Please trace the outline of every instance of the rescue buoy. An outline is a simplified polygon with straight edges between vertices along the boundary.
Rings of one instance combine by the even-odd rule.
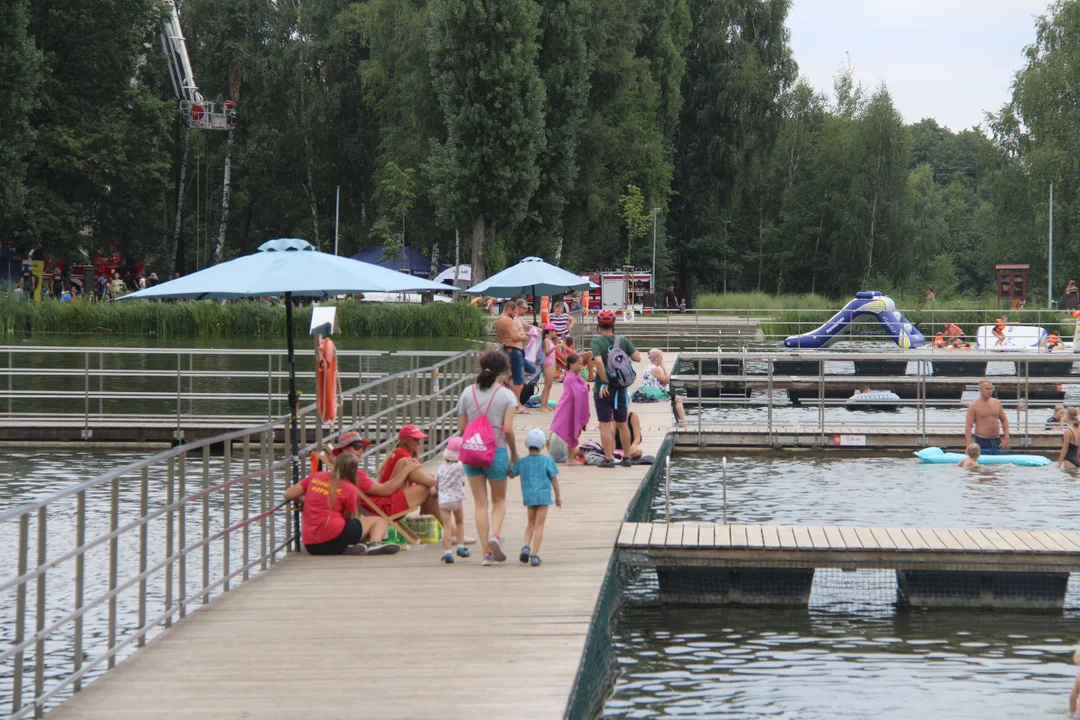
[[[623,320],[627,322],[633,322],[634,318],[634,312],[631,310],[626,310],[623,314]]]
[[[338,369],[336,357],[336,347],[330,338],[324,338],[320,343],[318,348],[316,377],[317,381],[316,409],[319,416],[324,422],[331,422],[335,420],[337,415],[338,380]]]
[[[544,295],[541,299],[541,310],[540,315],[542,327],[550,322],[550,298]]]

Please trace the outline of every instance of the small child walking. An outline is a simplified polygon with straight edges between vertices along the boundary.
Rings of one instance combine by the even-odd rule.
[[[450,564],[455,562],[452,546],[453,536],[449,531],[452,516],[456,531],[458,557],[469,558],[469,552],[464,543],[464,517],[463,502],[466,498],[464,487],[465,479],[464,467],[458,459],[462,444],[462,437],[452,437],[448,442],[443,454],[445,462],[437,471],[435,478],[437,484],[440,518],[442,524],[444,553],[441,559],[444,563]]]
[[[547,440],[543,429],[535,428],[529,431],[526,440],[528,455],[518,459],[511,468],[510,475],[520,477],[523,503],[527,508],[528,522],[519,560],[532,566],[539,566],[542,561],[539,555],[548,508],[552,503],[552,490],[554,490],[554,504],[561,508],[561,494],[557,478],[558,470],[551,457],[540,454]]]

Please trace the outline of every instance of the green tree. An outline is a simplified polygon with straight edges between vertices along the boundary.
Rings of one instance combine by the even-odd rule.
[[[380,205],[401,218],[401,228],[400,235],[395,243],[388,244],[384,252],[384,259],[388,255],[393,258],[404,257],[404,248],[406,244],[406,217],[416,201],[419,189],[415,176],[415,169],[409,168],[404,170],[391,160],[378,171],[378,193],[382,200]]]
[[[162,200],[167,162],[158,148],[165,139],[172,106],[158,99],[156,83],[163,60],[146,52],[159,46],[160,6],[155,0],[116,0],[105,13],[97,5],[31,3],[28,30],[43,56],[43,75],[38,104],[30,116],[37,133],[28,161],[24,210],[6,230],[24,245],[59,259],[83,260],[112,246],[128,258],[142,255],[148,238],[162,237]]]
[[[540,8],[531,0],[434,0],[428,37],[432,80],[446,121],[446,141],[435,147],[429,165],[436,208],[447,225],[456,226],[472,220],[472,268],[482,275],[484,242],[489,224],[511,228],[521,221],[540,179],[536,160],[545,146],[544,125],[545,90],[536,65]]]
[[[761,171],[756,166],[767,161],[783,119],[781,97],[796,76],[796,66],[792,58],[785,21],[790,4],[788,0],[691,0],[689,6],[694,25],[686,56],[686,72],[682,82],[684,104],[675,150],[677,203],[673,214],[679,219],[676,225],[676,263],[684,288],[698,278],[712,285],[725,274],[729,262],[750,252],[747,239],[762,232],[744,233],[746,226],[762,228],[763,214],[750,212],[751,221],[728,227],[739,218],[740,198],[749,179]],[[739,243],[735,249],[728,242]]]
[[[30,0],[6,0],[0,3],[0,105],[4,110],[0,117],[0,229],[10,227],[22,209],[25,193],[24,184],[28,159],[34,140],[34,132],[30,122],[30,114],[37,104],[41,58],[28,31],[30,16]]]
[[[633,248],[646,234],[648,229],[649,217],[645,210],[644,199],[639,188],[634,185],[628,185],[625,194],[620,195],[620,205],[622,217],[626,229],[628,243],[625,263],[630,264],[633,253]]]

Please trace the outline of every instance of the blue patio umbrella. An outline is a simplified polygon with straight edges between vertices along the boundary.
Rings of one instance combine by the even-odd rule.
[[[306,241],[298,239],[277,239],[262,243],[256,253],[231,260],[171,281],[124,296],[122,300],[187,299],[193,300],[277,296],[285,299],[289,378],[289,402],[291,419],[294,471],[299,444],[297,423],[298,397],[296,390],[292,298],[324,298],[349,293],[423,291],[455,291],[451,287],[355,260],[319,252]]]
[[[531,294],[534,298],[566,292],[572,290],[585,290],[595,287],[594,283],[571,272],[546,262],[537,257],[526,257],[518,263],[467,289],[467,293],[477,295],[486,295],[501,298],[506,298],[521,294]],[[534,321],[536,314],[534,301]]]

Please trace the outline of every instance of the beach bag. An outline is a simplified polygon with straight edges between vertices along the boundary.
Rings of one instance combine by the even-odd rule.
[[[632,397],[632,402],[643,403],[652,403],[670,400],[670,395],[665,391],[659,388],[648,386],[643,386],[636,391]]]
[[[459,455],[459,461],[468,466],[480,468],[490,467],[493,463],[497,446],[495,434],[488,419],[487,414],[498,392],[497,388],[488,403],[487,408],[481,411],[476,391],[476,385],[472,385],[472,392],[479,416],[465,427],[462,445]]]
[[[614,389],[629,388],[637,377],[630,357],[621,347],[620,336],[614,336],[614,343],[608,355],[605,368],[608,378],[608,384]]]

